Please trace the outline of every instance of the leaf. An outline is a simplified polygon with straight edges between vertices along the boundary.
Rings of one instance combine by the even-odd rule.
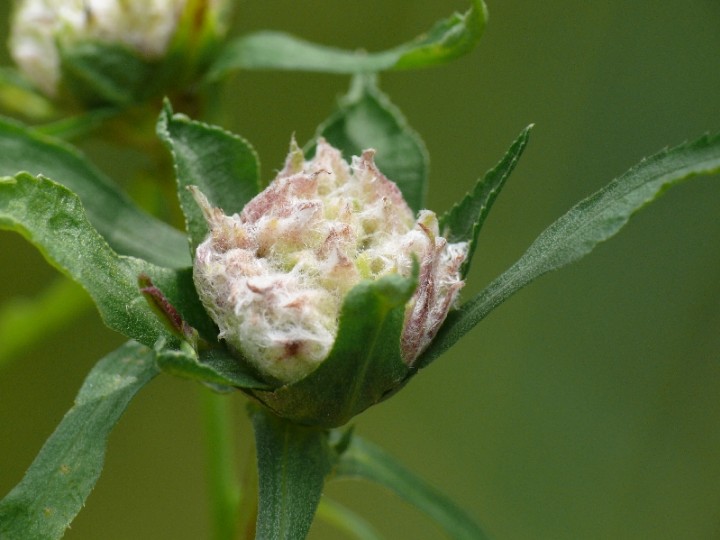
[[[319,429],[299,426],[283,420],[258,407],[252,407],[251,417],[255,433],[258,462],[259,500],[256,537],[265,540],[301,540],[306,537],[321,495],[325,477],[330,470],[335,457],[328,443],[326,432]]]
[[[185,115],[173,114],[170,104],[166,101],[157,126],[158,134],[170,151],[174,161],[178,184],[179,199],[185,216],[193,254],[196,248],[208,235],[208,227],[200,209],[186,187],[196,185],[214,206],[222,208],[227,215],[240,212],[247,202],[260,192],[259,171],[260,167],[257,155],[249,143],[243,139],[217,127],[190,120]]]
[[[496,199],[520,158],[528,141],[529,135],[532,125],[529,125],[514,142],[501,161],[478,181],[472,191],[466,195],[462,201],[456,205],[440,219],[440,229],[442,236],[452,243],[461,242],[470,242],[467,257],[461,268],[461,274],[463,278],[467,275],[476,246],[479,233]]]
[[[215,336],[214,327],[201,306],[193,287],[190,270],[173,270],[152,265],[140,259],[118,256],[88,222],[79,199],[66,188],[43,177],[36,178],[26,173],[21,173],[15,177],[0,179],[0,228],[18,231],[38,248],[50,263],[82,285],[94,300],[106,325],[150,347],[162,336],[172,341],[172,337],[150,309],[138,288],[137,279],[141,273],[147,274],[188,322],[203,333]]]
[[[316,133],[316,138],[322,136],[331,144],[342,151],[347,160],[351,156],[359,156],[367,148],[374,148],[376,152],[375,160],[378,167],[385,176],[397,184],[410,207],[416,212],[424,208],[429,172],[429,159],[423,142],[419,135],[409,127],[401,113],[378,88],[374,76],[355,76],[348,94],[341,99],[337,111],[320,125]]]
[[[204,419],[204,425],[208,503],[210,510],[210,529],[207,536],[216,540],[249,538],[240,534],[242,514],[249,510],[245,507],[241,509],[240,505],[245,486],[240,484],[236,461],[237,446],[235,435],[237,427],[234,411],[234,401],[231,395],[224,395],[205,387],[200,393],[201,413]],[[255,462],[254,453],[247,457],[247,467],[254,468]],[[250,496],[257,500],[257,483]],[[248,531],[248,527],[243,527],[244,531]]]
[[[391,69],[415,69],[443,64],[470,52],[482,36],[487,21],[487,11],[483,0],[473,0],[471,8],[463,14],[456,13],[434,25],[430,30],[411,41],[382,52],[368,53],[357,51],[348,51],[312,43],[281,32],[263,31],[246,35],[230,43],[220,53],[209,73],[209,79],[216,79],[238,69],[264,69],[342,73],[374,72]]]
[[[342,425],[355,415],[372,405],[381,401],[405,382],[413,372],[401,359],[400,340],[403,328],[405,305],[417,286],[417,274],[407,278],[396,275],[388,275],[376,281],[362,281],[347,294],[341,310],[337,337],[329,355],[316,370],[297,382],[281,387],[274,391],[251,391],[252,395],[280,416],[301,424],[335,427]]]
[[[177,268],[192,264],[187,253],[185,236],[175,229],[143,212],[105,176],[86,161],[76,149],[60,141],[40,135],[16,123],[0,119],[0,175],[14,175],[21,171],[48,176],[62,183],[80,197],[92,224],[115,250],[122,254],[140,257],[158,265]]]
[[[380,484],[390,489],[405,500],[425,513],[444,529],[448,536],[454,539],[481,540],[487,537],[480,527],[471,520],[467,514],[441,493],[405,468],[391,456],[378,447],[354,435],[347,449],[340,457],[336,470],[336,478],[363,478]]]
[[[92,305],[88,296],[80,286],[64,277],[60,277],[52,283],[35,298],[12,298],[0,307],[0,368],[25,350],[30,348],[49,334],[56,332],[86,312]]]
[[[0,537],[9,540],[60,539],[71,522],[84,505],[100,474],[103,465],[108,435],[138,390],[150,381],[157,373],[152,351],[134,342],[130,342],[102,359],[90,372],[76,398],[73,406],[47,441],[19,484],[0,502]]]
[[[449,316],[426,352],[418,359],[419,367],[424,367],[459,340],[495,308],[523,287],[544,274],[562,267],[583,257],[592,251],[596,245],[612,237],[627,223],[633,214],[654,200],[672,186],[695,175],[708,175],[720,172],[720,134],[663,151],[641,162],[594,194],[578,203],[549,227],[537,238],[520,259],[475,297]]]

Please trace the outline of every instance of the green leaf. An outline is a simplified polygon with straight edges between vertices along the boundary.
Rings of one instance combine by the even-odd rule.
[[[217,348],[202,350],[199,356],[188,343],[182,342],[180,349],[168,347],[162,339],[156,346],[156,358],[157,364],[162,371],[173,375],[206,383],[238,388],[250,388],[267,389],[268,385],[262,382],[252,373],[240,361],[225,350]]]
[[[419,367],[424,367],[459,340],[495,308],[523,287],[544,274],[562,267],[587,255],[595,246],[616,234],[629,220],[633,214],[654,200],[672,186],[693,176],[720,173],[720,134],[663,151],[641,162],[600,190],[577,204],[542,233],[519,260],[475,297],[455,312],[451,312],[431,345],[419,359]]]
[[[323,497],[320,501],[317,512],[318,518],[334,526],[348,535],[356,538],[359,540],[381,540],[381,536],[370,523],[350,509],[327,497]]]
[[[363,478],[380,484],[390,489],[405,500],[425,513],[444,529],[448,536],[454,539],[479,540],[488,538],[480,527],[471,520],[468,515],[449,499],[427,483],[410,472],[391,456],[378,447],[354,435],[347,449],[340,457],[335,478]]]
[[[140,292],[136,279],[142,273],[147,274],[189,323],[205,333],[214,334],[206,327],[211,326],[195,292],[189,270],[178,271],[155,266],[140,259],[118,256],[88,222],[79,199],[66,188],[43,177],[33,177],[25,172],[13,177],[0,179],[0,228],[18,231],[38,248],[50,263],[82,285],[94,300],[103,319],[109,327],[151,347],[160,336],[172,340],[172,336],[155,316]]]
[[[385,51],[368,54],[360,51],[348,51],[316,44],[279,32],[264,31],[243,36],[228,44],[216,60],[209,73],[210,79],[221,77],[232,71],[240,69],[265,69],[343,73],[374,72],[391,69],[415,69],[443,64],[470,52],[482,36],[487,21],[487,11],[483,0],[473,0],[471,8],[463,14],[456,13],[434,25],[430,30],[411,41]]]
[[[523,152],[528,140],[532,125],[526,128],[514,142],[501,161],[478,181],[472,191],[466,195],[462,201],[456,205],[440,219],[440,232],[450,243],[463,242],[469,242],[468,255],[461,268],[461,274],[463,278],[467,275],[476,246],[479,233],[496,199],[513,170]]]
[[[335,427],[342,425],[355,415],[384,399],[403,384],[413,372],[401,359],[400,340],[403,328],[405,305],[415,290],[417,283],[417,273],[408,279],[397,275],[388,275],[376,281],[362,281],[347,294],[341,310],[338,333],[330,354],[317,369],[301,380],[272,391],[254,391],[250,393],[280,416],[301,424]]]
[[[61,538],[66,529],[85,503],[99,476],[103,465],[108,435],[138,390],[150,381],[157,373],[152,351],[134,342],[130,342],[101,360],[88,375],[72,407],[47,441],[19,484],[0,502],[0,537],[7,540],[44,540]]]
[[[48,176],[60,182],[76,193],[81,199],[92,224],[115,250],[122,254],[140,257],[159,265],[177,268],[190,265],[184,235],[175,229],[143,212],[105,176],[86,161],[80,153],[72,147],[60,141],[40,135],[16,123],[0,119],[0,176],[6,175],[11,176],[21,171]]]
[[[320,429],[299,426],[283,420],[258,407],[252,407],[251,417],[255,433],[258,463],[259,497],[256,537],[265,540],[301,540],[306,537],[321,495],[325,477],[331,469],[335,456],[329,445],[327,432]]]
[[[240,486],[240,478],[236,465],[237,446],[236,439],[237,423],[235,417],[233,395],[224,395],[205,387],[200,393],[201,410],[204,423],[206,466],[208,489],[208,501],[211,512],[211,531],[208,531],[208,538],[223,540],[240,539],[238,532],[241,528],[241,514],[249,509],[240,507],[244,486]],[[250,496],[257,499],[257,483]],[[254,453],[246,459],[254,465]],[[256,477],[256,474],[242,475]]]
[[[184,115],[174,114],[167,100],[158,122],[157,131],[171,153],[175,164],[180,202],[185,216],[193,254],[197,245],[203,241],[208,233],[208,227],[200,209],[186,187],[196,185],[214,206],[221,208],[229,215],[241,211],[245,204],[260,191],[259,171],[260,167],[257,155],[249,143],[243,139],[217,127],[190,120]]]
[[[416,212],[424,207],[428,181],[429,159],[424,145],[419,135],[410,128],[402,114],[376,86],[375,76],[354,76],[349,93],[341,99],[337,111],[319,126],[316,137],[322,136],[331,144],[342,151],[347,160],[351,156],[360,156],[365,149],[372,148],[376,150],[375,160],[378,167],[385,176],[397,184],[410,207]]]
[[[61,277],[53,282],[35,298],[12,298],[0,307],[0,368],[24,351],[30,348],[48,335],[56,332],[89,310],[92,304],[88,296],[80,286],[65,278]]]

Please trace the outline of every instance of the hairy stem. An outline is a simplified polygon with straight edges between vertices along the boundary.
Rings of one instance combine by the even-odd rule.
[[[233,422],[230,396],[217,393],[203,386],[201,393],[201,403],[204,419],[207,443],[208,469],[212,527],[212,538],[216,540],[235,540],[237,532],[237,516],[240,494],[235,459],[235,447],[232,431]]]

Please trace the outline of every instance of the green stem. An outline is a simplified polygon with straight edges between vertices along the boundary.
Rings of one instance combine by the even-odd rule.
[[[207,388],[203,387],[201,391],[201,402],[205,424],[207,444],[209,487],[210,495],[212,527],[213,532],[211,538],[218,540],[235,540],[236,534],[238,505],[240,498],[240,492],[237,480],[237,472],[235,462],[235,446],[232,434],[233,421],[230,396],[219,394]]]
[[[258,508],[258,471],[257,456],[255,445],[252,443],[247,457],[243,476],[239,507],[238,522],[238,540],[254,540],[255,536]]]

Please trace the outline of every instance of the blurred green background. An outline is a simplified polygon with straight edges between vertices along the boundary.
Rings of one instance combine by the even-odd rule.
[[[498,540],[533,539],[720,538],[720,186],[716,177],[694,180],[673,190],[641,214],[618,236],[579,263],[540,280],[499,308],[456,347],[394,398],[355,419],[356,431],[380,444],[467,509]],[[477,51],[445,68],[383,75],[382,86],[426,140],[432,159],[430,207],[441,212],[462,196],[480,174],[495,163],[526,123],[536,123],[529,148],[486,225],[465,294],[466,299],[518,258],[536,235],[573,204],[654,151],[720,129],[720,3],[716,0],[607,0],[602,2],[489,0],[490,24]],[[104,473],[67,539],[206,539],[208,527],[202,431],[196,385],[162,375],[140,393],[112,435]],[[68,408],[87,371],[99,357],[122,341],[90,314],[60,335],[53,335],[0,372],[0,494],[9,491]],[[389,47],[428,28],[434,20],[467,7],[464,1],[369,0],[246,0],[240,4],[239,31],[267,28],[282,29],[322,43],[373,50]],[[345,77],[284,73],[242,73],[225,94],[229,114],[223,124],[255,143],[268,179],[281,163],[292,132],[303,142],[329,113],[348,82]],[[384,490],[364,483],[331,483],[326,492],[368,516],[388,538],[431,539],[443,537],[430,521]],[[36,292],[54,277],[54,271],[17,234],[1,233],[0,300]],[[242,399],[236,395],[238,454],[244,460],[251,437]],[[340,538],[335,530],[318,523],[310,534],[313,539]],[[2,2],[0,35],[5,35],[8,2]]]

